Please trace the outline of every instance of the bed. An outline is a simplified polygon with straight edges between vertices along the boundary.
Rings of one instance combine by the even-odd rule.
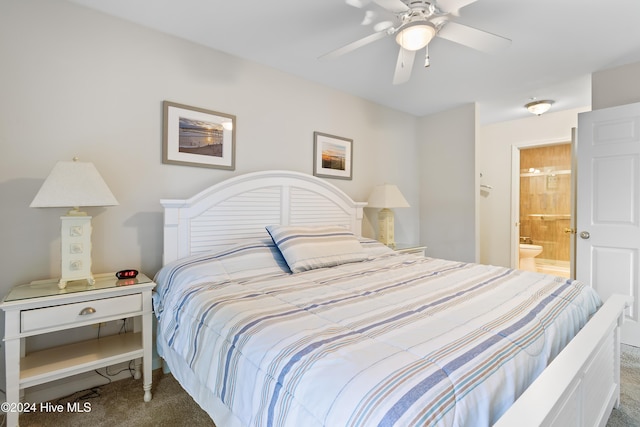
[[[161,200],[165,209],[164,268],[158,273],[154,305],[158,322],[157,347],[166,367],[219,427],[252,426],[420,426],[604,425],[612,408],[619,403],[619,326],[630,297],[615,295],[603,304],[592,289],[582,283],[531,272],[396,253],[375,241],[360,236],[364,207],[328,182],[305,174],[286,171],[264,171],[234,177],[185,200]]]

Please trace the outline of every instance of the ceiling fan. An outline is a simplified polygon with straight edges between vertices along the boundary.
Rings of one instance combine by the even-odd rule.
[[[425,67],[429,67],[428,45],[434,37],[443,38],[483,52],[493,53],[509,46],[512,40],[452,21],[450,17],[457,16],[458,10],[478,0],[345,0],[347,4],[355,7],[362,8],[371,1],[394,15],[396,23],[389,21],[383,21],[374,25],[375,32],[361,39],[357,40],[320,57],[322,59],[333,59],[388,36],[393,36],[400,47],[394,75],[393,84],[401,84],[409,80],[416,53],[419,49],[426,48]],[[376,12],[367,11],[362,24],[367,25],[373,21]]]

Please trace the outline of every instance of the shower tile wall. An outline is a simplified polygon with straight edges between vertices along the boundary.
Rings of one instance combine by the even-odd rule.
[[[570,256],[569,241],[569,235],[564,233],[564,229],[570,227],[571,151],[571,144],[564,144],[520,150],[521,175],[520,182],[520,237],[531,237],[533,244],[543,246],[543,252],[536,258],[544,260],[569,261]]]

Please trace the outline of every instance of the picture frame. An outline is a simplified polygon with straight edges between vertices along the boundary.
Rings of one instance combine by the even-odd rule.
[[[231,170],[235,170],[236,117],[233,115],[171,102],[163,100],[163,163]]]
[[[352,180],[353,154],[353,140],[351,139],[315,131],[314,134],[314,144],[313,175],[319,177]]]

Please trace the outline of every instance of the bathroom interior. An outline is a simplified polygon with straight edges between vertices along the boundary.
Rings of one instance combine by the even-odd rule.
[[[570,235],[567,231],[571,225],[571,143],[562,144],[522,149],[520,151],[520,236],[519,265],[521,269],[552,274],[570,278]]]

